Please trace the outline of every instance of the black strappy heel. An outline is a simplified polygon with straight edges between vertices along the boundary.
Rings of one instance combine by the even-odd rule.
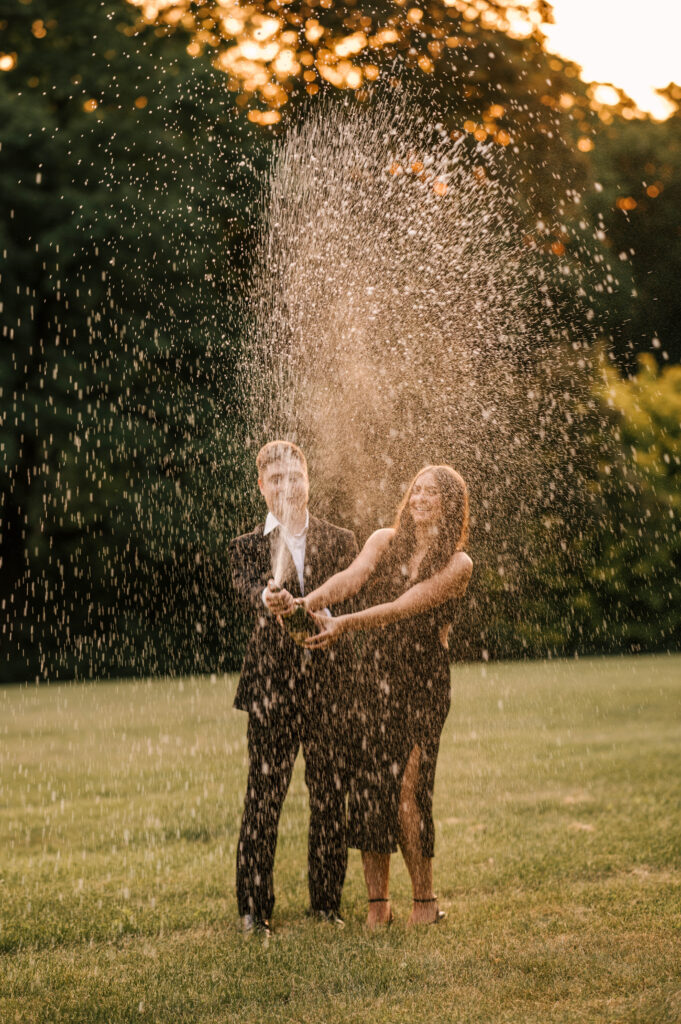
[[[436,916],[433,921],[427,923],[433,925],[441,923],[447,916],[446,911],[441,910],[438,905]],[[434,902],[437,903],[438,899],[437,895],[426,899],[421,899],[413,898],[412,903],[430,903]]]

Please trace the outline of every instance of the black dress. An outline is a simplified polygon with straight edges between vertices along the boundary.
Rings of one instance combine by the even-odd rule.
[[[349,708],[351,756],[348,815],[348,845],[366,851],[390,853],[397,851],[399,833],[398,812],[403,775],[413,748],[419,746],[420,756],[415,796],[420,813],[421,844],[424,857],[432,858],[434,854],[434,832],[432,805],[435,772],[440,736],[450,707],[450,671],[448,655],[439,638],[441,627],[453,618],[452,601],[437,608],[365,634]],[[366,607],[394,600],[413,585],[402,572],[388,571],[371,583],[363,603]]]

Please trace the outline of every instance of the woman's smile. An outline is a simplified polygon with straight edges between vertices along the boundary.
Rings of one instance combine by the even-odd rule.
[[[440,489],[435,475],[428,471],[421,474],[416,480],[413,486],[409,502],[410,511],[415,522],[429,522],[440,518],[442,509],[442,502]]]

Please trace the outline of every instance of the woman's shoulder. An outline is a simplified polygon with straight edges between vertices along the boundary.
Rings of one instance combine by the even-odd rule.
[[[366,547],[379,551],[386,548],[395,535],[396,531],[392,526],[387,528],[381,528],[373,532],[368,539],[366,543]]]
[[[359,556],[361,564],[372,571],[387,549],[395,533],[394,528],[383,528],[373,532],[366,541]]]
[[[473,562],[470,556],[465,552],[461,550],[454,552],[444,570],[450,575],[452,579],[460,582],[463,580],[467,584],[472,574],[473,568]]]
[[[462,550],[458,550],[454,555],[452,560],[456,559],[460,567],[465,568],[472,572],[473,562],[468,553]]]

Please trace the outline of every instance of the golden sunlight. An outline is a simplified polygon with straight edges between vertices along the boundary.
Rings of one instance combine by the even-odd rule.
[[[632,0],[555,0],[545,5],[542,0],[442,0],[443,6],[412,6],[409,0],[396,0],[388,18],[362,6],[356,10],[358,0],[317,0],[301,7],[285,0],[129,0],[140,12],[141,20],[163,31],[180,26],[191,34],[186,50],[193,56],[207,55],[226,76],[228,89],[239,94],[239,106],[262,103],[275,112],[285,105],[300,77],[312,96],[323,82],[364,95],[363,84],[377,80],[381,55],[389,61],[399,49],[425,74],[433,73],[448,49],[464,46],[481,30],[497,29],[517,38],[544,38],[552,63],[560,67],[559,56],[580,66],[593,107],[605,123],[613,117],[608,107],[618,105],[622,89],[639,109],[663,120],[675,107],[654,90],[681,81],[681,0],[652,0],[632,6]],[[481,141],[489,136],[503,146],[512,140],[496,122],[501,105],[492,105],[480,123],[467,121],[463,128]],[[558,97],[541,97],[544,104],[570,110],[576,100],[567,90]],[[15,58],[11,54],[0,55],[0,70],[11,70]],[[316,6],[335,15],[324,24],[313,13]],[[624,105],[621,112],[625,118],[641,116],[633,106]],[[547,7],[553,7],[555,24],[543,24]],[[52,23],[34,22],[34,32],[46,31]],[[580,139],[579,148],[585,151],[589,141]],[[278,123],[278,117],[262,123]]]
[[[437,20],[443,12],[407,5],[409,0],[395,0],[395,11],[384,18],[375,12],[350,10],[357,0],[339,0],[333,27],[309,15],[314,3],[301,14],[284,0],[128,0],[140,13],[142,21],[159,27],[161,31],[180,25],[191,34],[186,52],[196,57],[209,52],[215,65],[226,74],[228,89],[241,94],[237,101],[242,107],[261,100],[273,111],[285,104],[301,72],[308,94],[315,94],[323,80],[338,88],[360,91],[364,83],[374,81],[380,76],[376,59],[382,50],[393,56],[395,45],[407,51],[424,74],[433,73],[447,46],[457,48],[464,41],[462,36],[448,36]],[[473,33],[476,22],[521,36],[531,34],[541,23],[542,0],[514,0],[508,7],[493,0],[443,0],[454,23],[460,20],[465,34]],[[491,134],[503,146],[509,141],[492,120],[473,129],[477,138]],[[276,124],[280,116],[263,118],[259,112],[257,123]],[[336,0],[317,0],[323,10],[333,9]]]
[[[672,112],[673,106],[655,92],[656,88],[663,88],[671,82],[681,83],[681,0],[649,0],[644,4],[633,4],[624,0],[551,0],[554,11],[555,24],[541,27],[547,38],[547,49],[580,64],[584,81],[607,83],[626,92],[640,109],[659,119],[664,119]],[[601,104],[617,103],[616,91],[599,88],[594,98]]]

